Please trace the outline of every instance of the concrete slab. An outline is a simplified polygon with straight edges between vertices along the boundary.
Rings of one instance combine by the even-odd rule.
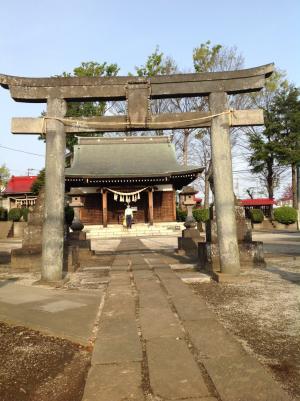
[[[215,317],[212,311],[210,311],[204,301],[201,299],[198,300],[192,293],[190,297],[180,297],[182,298],[176,297],[172,297],[172,301],[180,318],[183,322],[188,321],[196,321],[206,319],[214,319]]]
[[[86,305],[86,304],[74,301],[66,300],[59,300],[61,301],[56,301],[45,304],[38,307],[35,309],[40,309],[47,312],[54,313],[65,311],[76,308],[80,308],[88,305]]]
[[[214,397],[203,397],[199,398],[195,398],[181,399],[176,399],[176,401],[218,401],[218,399]],[[167,400],[165,401],[174,401],[169,399]]]
[[[146,342],[150,380],[151,387],[155,395],[164,399],[174,399],[210,396],[209,392],[198,367],[187,347],[186,343],[182,340],[166,338],[156,338]]]
[[[88,271],[88,272],[90,271],[101,272],[99,273],[104,272],[108,272],[112,269],[111,268],[110,266],[93,266],[89,267],[86,267],[82,268],[82,271]]]
[[[196,264],[178,263],[176,264],[170,264],[170,268],[174,271],[194,271],[199,269],[199,266]]]
[[[141,383],[141,364],[137,362],[131,362],[131,363],[103,365],[98,365],[92,366],[88,376],[82,401],[122,401],[126,400],[135,401],[140,401],[144,399]]]
[[[205,367],[223,401],[289,401],[290,397],[274,380],[269,373],[265,371],[258,361],[251,357],[245,354],[244,356],[234,357],[220,357],[203,361]]]
[[[202,319],[197,321],[185,321],[184,326],[188,332],[193,343],[198,350],[204,361],[207,358],[232,357],[241,358],[246,354],[242,347],[226,330],[215,318]]]
[[[101,327],[96,340],[92,358],[92,365],[99,364],[117,363],[138,361],[142,361],[142,352],[140,340],[137,332],[137,328],[135,322],[131,320],[110,319],[109,324],[102,323],[102,327]]]
[[[24,286],[17,284],[11,284],[0,287],[0,320],[11,324],[20,325],[38,330],[44,333],[68,339],[71,341],[86,345],[88,344],[93,332],[94,324],[96,318],[103,293],[103,289],[99,290],[79,291],[74,292],[60,289],[53,289],[30,286]],[[3,302],[3,299],[8,300],[17,300],[17,302]]]
[[[183,332],[179,323],[170,309],[165,307],[159,308],[151,308],[148,307],[140,309],[140,322],[142,330],[143,336],[146,340],[147,339],[162,337],[166,337],[177,338],[183,337]]]

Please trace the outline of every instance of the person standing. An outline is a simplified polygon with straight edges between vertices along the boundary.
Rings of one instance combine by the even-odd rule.
[[[126,207],[125,212],[126,224],[127,228],[131,228],[133,217],[133,211],[130,207],[130,204],[127,204],[127,209]]]

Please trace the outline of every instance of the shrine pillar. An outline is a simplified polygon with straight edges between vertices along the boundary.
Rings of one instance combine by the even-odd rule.
[[[66,141],[65,128],[63,123],[54,119],[50,119],[46,121],[46,150],[45,173],[45,203],[42,247],[42,280],[51,281],[57,281],[62,279],[64,240],[64,204],[65,182],[65,155]],[[49,98],[47,102],[47,117],[61,118],[65,116],[67,108],[65,100],[61,99]]]
[[[151,188],[148,192],[148,212],[149,224],[152,225],[153,225],[153,189]]]
[[[240,274],[240,269],[239,252],[237,238],[233,185],[230,135],[229,114],[224,114],[212,118],[211,127],[211,139],[212,159],[215,199],[214,199],[216,214],[218,243],[219,248],[221,273],[234,274]],[[211,114],[216,114],[228,111],[227,96],[226,92],[217,92],[209,94],[209,105]]]
[[[103,222],[103,227],[105,227],[106,228],[108,223],[107,206],[107,191],[105,190],[103,190],[102,195],[102,204]]]

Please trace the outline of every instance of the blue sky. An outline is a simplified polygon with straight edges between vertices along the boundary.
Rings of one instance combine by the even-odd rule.
[[[241,1],[231,0],[223,1],[179,0],[125,1],[79,0],[65,1],[1,0],[0,42],[0,72],[5,74],[27,76],[50,76],[66,71],[70,72],[83,61],[115,62],[120,66],[122,75],[134,70],[134,66],[143,64],[149,54],[159,45],[162,51],[175,59],[179,67],[185,70],[191,70],[193,48],[210,39],[213,44],[219,43],[227,47],[236,46],[245,58],[245,67],[250,67],[275,62],[276,66],[286,71],[289,79],[300,87],[299,63],[300,59],[299,43],[300,35],[300,0],[253,0]],[[40,105],[16,103],[10,97],[8,92],[0,88],[0,145],[44,155],[44,145],[34,137],[14,136],[10,133],[10,117],[38,116],[45,106]],[[23,154],[0,148],[0,164],[5,163],[15,175],[25,174],[28,168],[40,169],[44,162],[42,157]]]

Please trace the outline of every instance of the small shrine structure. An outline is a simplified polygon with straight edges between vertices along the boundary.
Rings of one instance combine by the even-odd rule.
[[[135,223],[147,223],[151,225],[155,222],[171,222],[176,221],[176,191],[196,179],[204,168],[189,166],[181,166],[177,161],[174,146],[171,142],[171,138],[163,136],[153,137],[132,137],[107,138],[101,137],[78,137],[78,144],[74,148],[74,155],[71,167],[65,170],[66,191],[72,198],[72,204],[79,201],[80,205],[78,218],[85,224],[99,224],[105,227],[109,224],[121,224],[126,206],[129,202],[133,210]]]

